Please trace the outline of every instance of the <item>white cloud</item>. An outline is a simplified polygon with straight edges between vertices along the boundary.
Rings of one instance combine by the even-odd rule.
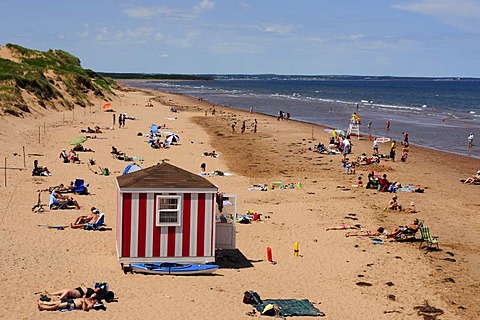
[[[242,8],[246,10],[250,10],[252,7],[249,3],[241,1],[240,3],[239,3]]]
[[[286,35],[290,33],[293,30],[294,26],[290,24],[291,25],[271,24],[264,24],[260,26],[261,31],[265,32],[266,33],[270,33],[280,35]]]
[[[121,40],[130,39],[137,39],[148,37],[152,34],[153,30],[153,28],[149,28],[142,27],[132,30],[122,31],[124,32],[118,32],[115,36],[116,38]]]
[[[161,32],[157,32],[155,35],[155,40],[160,41],[162,41],[164,38],[164,34]]]
[[[82,38],[84,39],[88,37],[90,33],[89,32],[89,24],[84,24],[84,30],[81,31],[76,34],[77,37]]]
[[[478,1],[464,0],[420,0],[420,1],[403,4],[399,4],[393,5],[393,7],[399,9],[419,13],[436,17],[474,17],[478,19],[480,16],[480,4]]]
[[[160,57],[163,58],[167,58],[170,56],[167,54],[161,54]]]
[[[107,27],[103,27],[100,31],[100,33],[96,35],[96,40],[101,41],[106,41],[109,35],[109,32]]]
[[[188,48],[192,47],[192,43],[195,38],[197,38],[198,34],[198,32],[190,32],[186,34],[184,38],[173,38],[168,41],[168,44],[171,45],[179,47]]]
[[[214,9],[215,5],[216,4],[212,1],[208,0],[202,0],[201,2],[197,4],[194,8],[196,10],[203,10]]]
[[[425,15],[432,17],[442,23],[449,26],[466,32],[475,33],[480,33],[480,2],[471,0],[416,0],[418,1],[402,4],[397,4],[392,6],[393,8]]]
[[[359,40],[365,37],[364,36],[363,34],[351,34],[353,35],[349,35],[340,37],[340,39],[351,41],[354,41]]]
[[[169,17],[172,18],[188,16],[191,14],[185,11],[172,9],[164,7],[130,7],[124,9],[123,12],[128,16],[133,18],[148,19],[159,16]]]

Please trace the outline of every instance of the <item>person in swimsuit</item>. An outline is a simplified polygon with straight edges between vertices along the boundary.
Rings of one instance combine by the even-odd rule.
[[[47,294],[50,296],[58,296],[58,300],[62,300],[76,298],[89,298],[93,296],[101,290],[100,288],[92,289],[94,288],[82,287],[76,287],[78,288],[70,289],[63,289],[55,292],[49,293]]]
[[[390,237],[395,238],[401,233],[408,233],[413,234],[417,232],[419,230],[420,226],[419,220],[416,218],[415,218],[412,224],[406,226],[402,226],[394,229],[391,233],[386,236]]]
[[[376,231],[363,231],[351,232],[347,232],[345,235],[345,237],[356,236],[378,236],[383,235],[385,230],[383,227],[379,227]]]
[[[100,212],[97,208],[93,207],[91,209],[91,213],[87,215],[78,216],[76,219],[70,226],[72,229],[76,229],[81,228],[88,226],[88,223],[95,223],[97,222],[99,218]]]
[[[354,229],[359,230],[361,229],[361,225],[360,224],[352,225],[341,224],[340,226],[336,226],[328,227],[325,228],[326,231],[333,230],[339,230]]]
[[[68,299],[83,298],[99,298],[103,299],[108,302],[112,301],[114,298],[114,292],[108,291],[104,288],[99,287],[94,289],[86,287],[78,287],[73,289],[68,288],[57,291],[51,293],[47,293],[48,296],[57,296],[60,301]]]
[[[38,301],[38,309],[41,311],[55,311],[61,309],[65,309],[69,310],[80,309],[84,311],[88,311],[93,308],[95,304],[98,300],[94,296],[89,298],[69,298],[64,301],[60,300],[52,301],[46,302],[48,301]]]

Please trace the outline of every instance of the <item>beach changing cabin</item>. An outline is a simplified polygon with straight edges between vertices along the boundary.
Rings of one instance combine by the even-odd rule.
[[[216,217],[215,219],[217,187],[205,178],[165,162],[138,171],[117,177],[118,194],[117,199],[117,251],[120,262],[125,269],[124,264],[137,263],[170,262],[187,263],[207,263],[215,261]]]

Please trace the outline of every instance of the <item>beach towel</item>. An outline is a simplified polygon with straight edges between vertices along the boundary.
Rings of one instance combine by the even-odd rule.
[[[262,312],[268,304],[274,304],[280,308],[280,316],[325,316],[325,314],[314,307],[312,303],[307,299],[298,300],[294,299],[269,299],[267,300],[263,300],[262,303],[253,305],[257,311]]]

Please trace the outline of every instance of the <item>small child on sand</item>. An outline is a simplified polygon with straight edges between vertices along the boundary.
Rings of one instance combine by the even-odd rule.
[[[359,176],[357,182],[357,186],[359,187],[363,187],[363,183],[362,178],[363,177]]]

